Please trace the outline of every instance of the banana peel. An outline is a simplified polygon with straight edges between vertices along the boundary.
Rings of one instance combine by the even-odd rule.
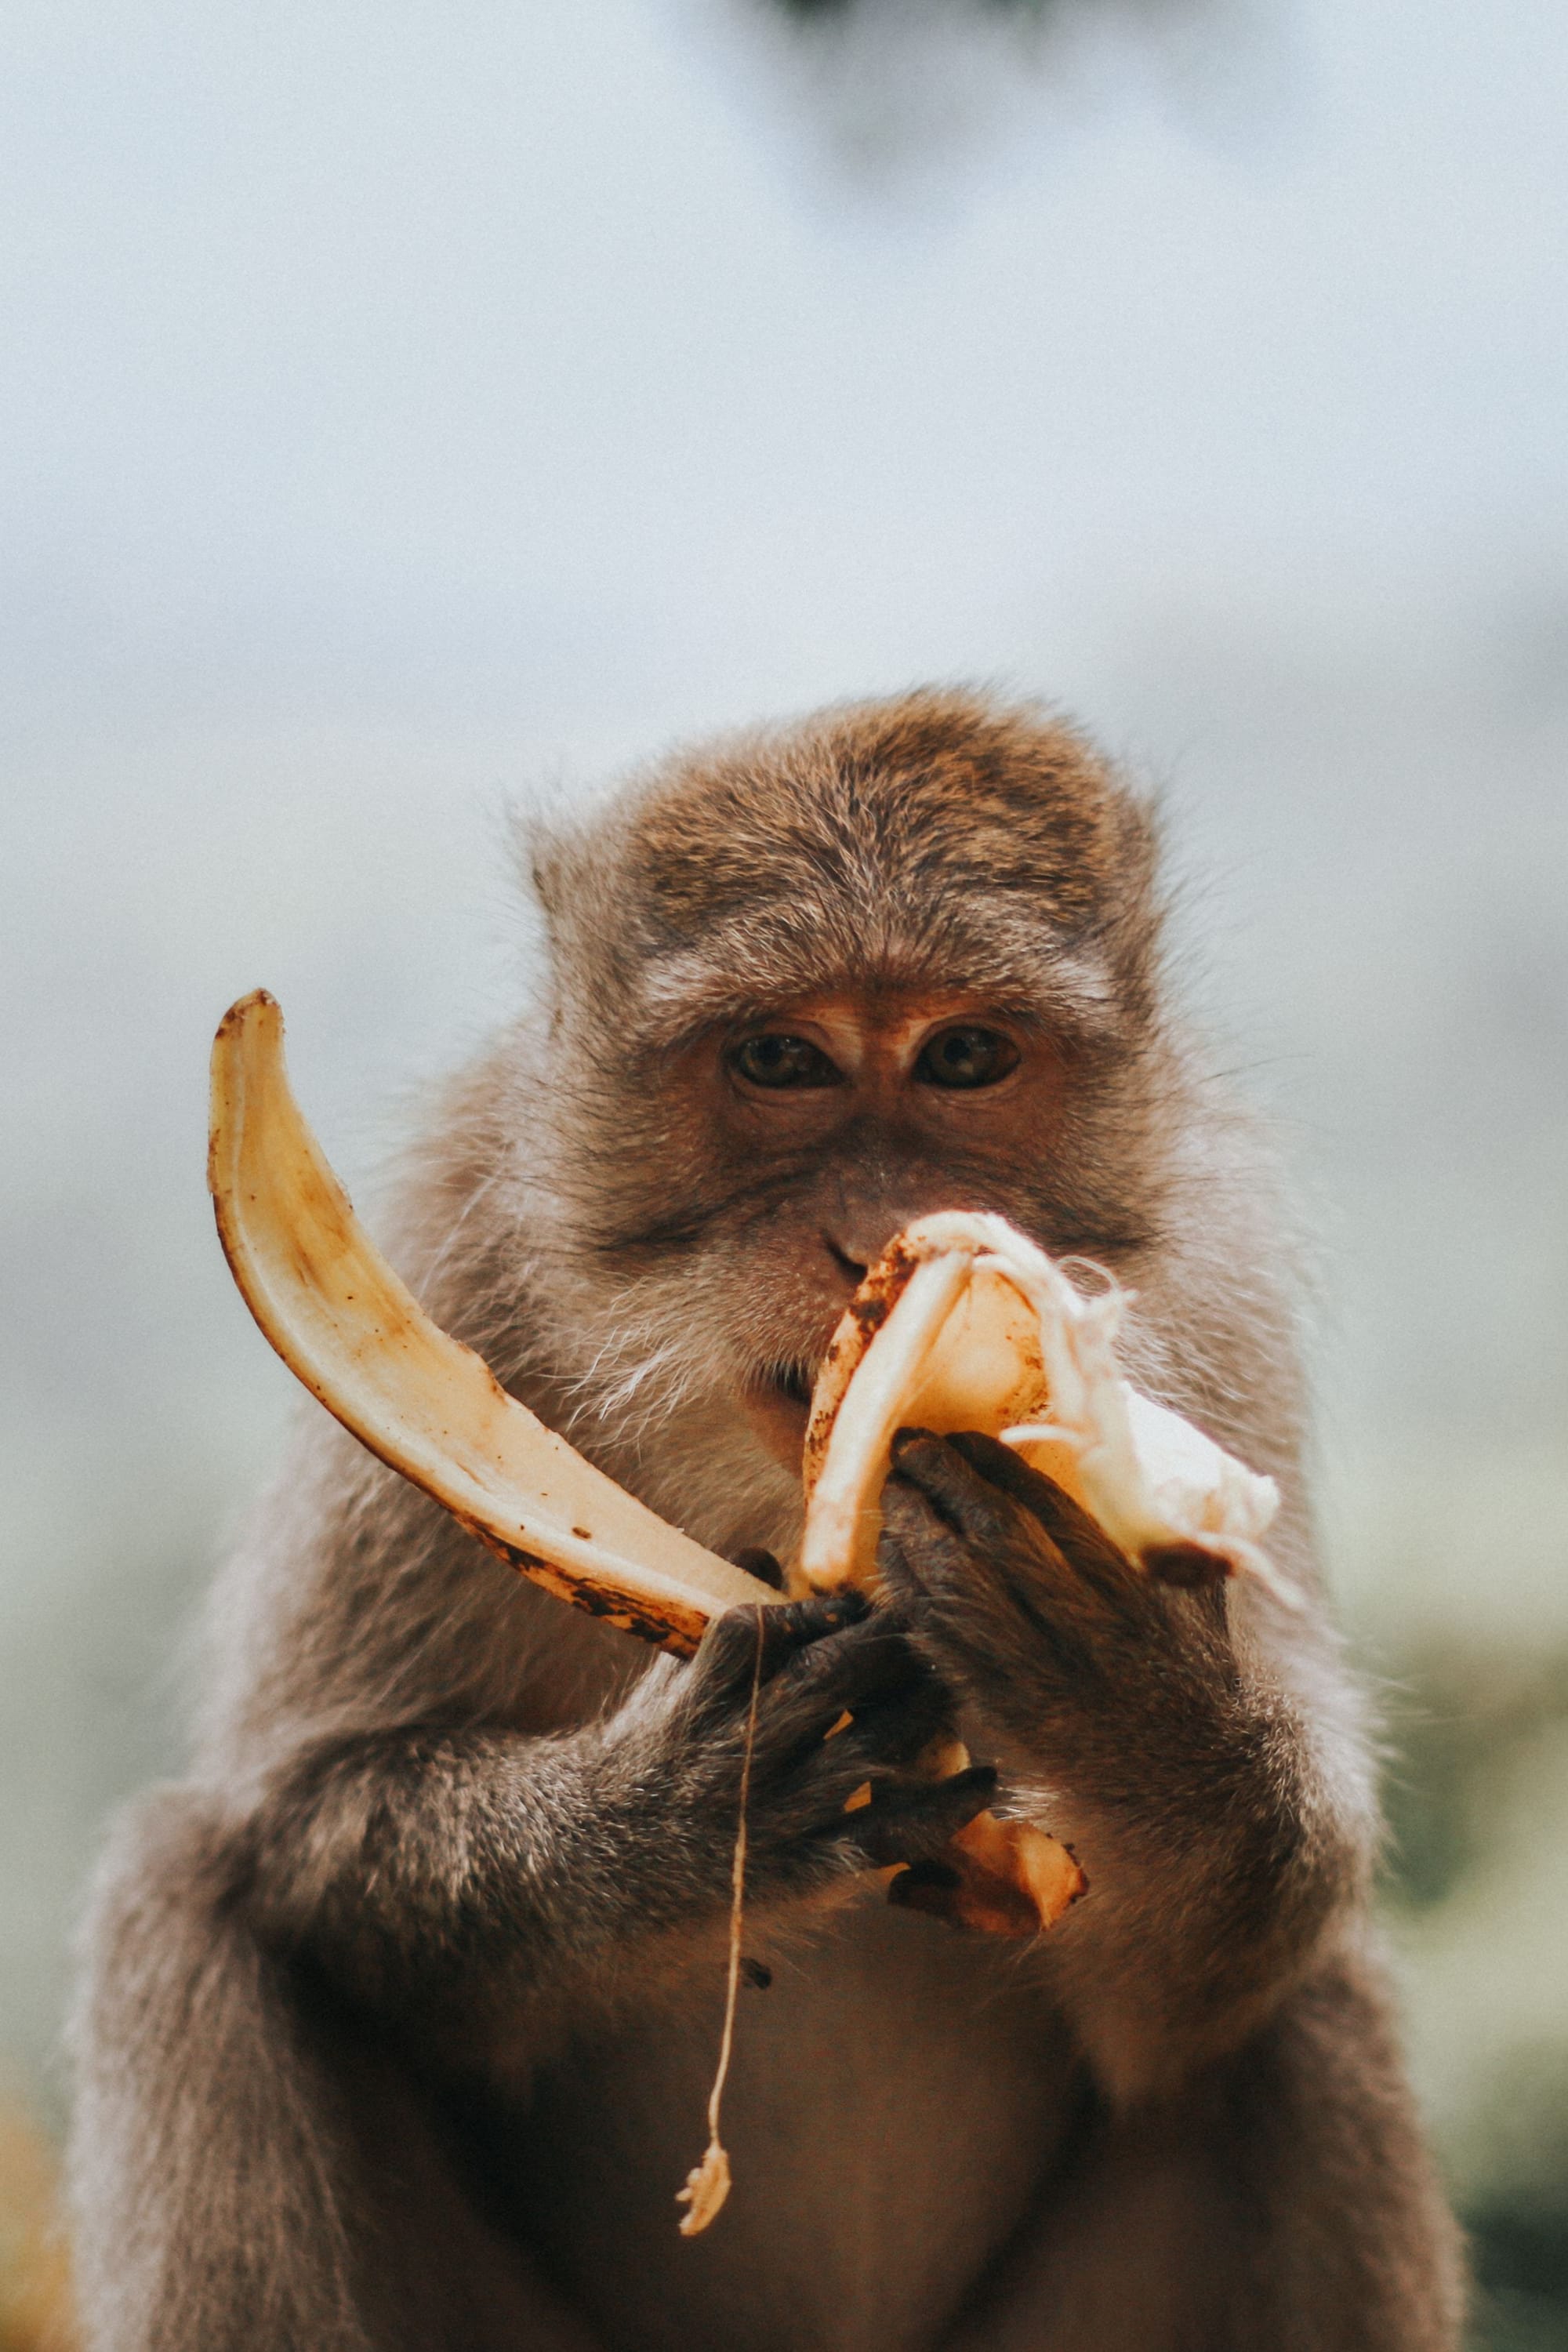
[[[503,1390],[479,1356],[438,1328],[374,1248],[299,1109],[287,1080],[280,1008],[265,990],[241,998],[223,1019],[213,1045],[208,1178],[220,1239],[235,1280],[266,1338],[308,1389],[370,1450],[439,1502],[505,1562],[556,1595],[681,1656],[693,1654],[710,1620],[730,1607],[778,1603],[779,1592],[693,1541],[630,1496]]]

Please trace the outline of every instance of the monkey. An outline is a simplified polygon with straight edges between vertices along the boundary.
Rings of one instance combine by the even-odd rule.
[[[658,1512],[774,1581],[800,1527],[800,1450],[814,1374],[845,1303],[890,1236],[924,1212],[983,1208],[1126,1286],[1128,1374],[1282,1487],[1275,1557],[1311,1597],[1300,1616],[1249,1586],[1140,1574],[1054,1486],[991,1439],[900,1432],[885,1497],[878,1605],[850,1594],[721,1615],[686,1664],[506,1575],[451,1518],[316,1413],[213,1591],[188,1774],[136,1802],[113,1830],[84,1927],[71,2172],[82,2326],[97,2352],[1452,2352],[1463,2318],[1459,2244],[1416,2123],[1368,1905],[1379,1832],[1367,1708],[1328,1619],[1313,1555],[1295,1253],[1267,1137],[1216,1077],[1172,984],[1153,800],[1050,709],[931,688],[669,754],[593,804],[520,819],[521,856],[544,945],[531,1000],[443,1090],[402,1174],[393,1253],[428,1308],[554,1428]],[[1047,1934],[1017,1940],[963,1932],[943,1917],[947,1840],[990,1804],[1069,1843],[1089,1891]],[[753,1691],[745,1979],[725,2113],[735,2188],[706,2235],[678,2235],[675,2191],[697,2156],[719,2028],[744,1727]],[[937,1732],[961,1737],[975,1762],[936,1783],[917,1764]]]

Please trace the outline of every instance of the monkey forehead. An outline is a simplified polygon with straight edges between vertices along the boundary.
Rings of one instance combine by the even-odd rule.
[[[646,783],[634,812],[633,848],[639,898],[689,940],[727,913],[762,905],[829,919],[846,910],[883,913],[893,896],[928,902],[934,894],[1016,898],[1058,932],[1071,935],[1094,919],[1124,878],[1130,837],[1142,813],[1102,758],[1065,721],[969,694],[930,692],[823,713],[803,724],[681,758]]]
[[[1059,1016],[1075,1009],[1091,1026],[1126,979],[1133,940],[1149,945],[1153,832],[1149,810],[1074,728],[1057,717],[970,692],[928,690],[887,701],[832,709],[794,728],[763,731],[681,755],[640,779],[596,822],[536,845],[534,877],[554,933],[591,937],[601,980],[606,960],[653,1027],[677,1033],[700,1000],[708,1019],[737,1017],[784,996],[940,984]]]

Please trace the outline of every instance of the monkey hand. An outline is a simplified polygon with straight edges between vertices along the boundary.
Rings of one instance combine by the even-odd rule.
[[[468,2017],[491,1997],[513,2003],[563,1984],[624,1983],[627,1952],[645,1937],[680,1938],[728,1910],[744,1777],[747,1895],[752,1902],[805,1897],[861,1868],[930,1857],[990,1801],[996,1774],[979,1768],[936,1784],[915,1769],[921,1751],[950,1720],[952,1703],[939,1676],[889,1612],[854,1593],[731,1612],[716,1619],[689,1665],[658,1664],[610,1717],[557,1736],[523,1735],[491,1726],[414,1725],[307,1742],[279,1761],[243,1828],[240,1863],[250,1916],[264,1941],[289,1954],[308,1954],[359,1997],[394,2012],[445,2000]]]
[[[1135,1567],[1064,1490],[994,1438],[972,1433],[946,1439],[905,1430],[895,1440],[879,1563],[885,1587],[926,1656],[1015,1751],[1068,1787],[1089,1773],[1100,1800],[1124,1777],[1148,1787],[1162,1758],[1214,1737],[1234,1696],[1237,1678],[1215,1562],[1194,1553],[1194,1590],[1179,1590]]]
[[[971,1433],[944,1441],[906,1431],[894,1443],[895,1473],[885,1490],[880,1572],[913,1641],[997,1740],[1007,1802],[1068,1843],[1089,1876],[1089,1897],[1041,1942],[1056,1991],[1102,2077],[1121,2094],[1142,2095],[1238,2043],[1269,2011],[1369,1874],[1373,1811],[1357,1763],[1331,1715],[1321,1720],[1304,1705],[1305,1690],[1259,1643],[1240,1655],[1230,1636],[1226,1584],[1199,1580],[1196,1561],[1172,1559],[1165,1572],[1195,1571],[1186,1590],[1134,1567],[1064,1492],[994,1439]]]
[[[936,1783],[915,1769],[920,1754],[951,1721],[952,1701],[941,1680],[888,1610],[871,1611],[861,1594],[849,1591],[775,1608],[731,1611],[713,1624],[657,1724],[657,1789],[660,1831],[679,1843],[689,1877],[715,1899],[728,1894],[753,1684],[757,1701],[746,1792],[748,1895],[754,1898],[808,1891],[857,1868],[927,1860],[991,1801],[996,1775],[981,1766]]]

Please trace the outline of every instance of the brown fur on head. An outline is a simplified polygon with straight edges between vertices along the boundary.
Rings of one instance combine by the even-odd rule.
[[[699,1009],[748,1010],[756,999],[900,979],[949,981],[962,970],[979,986],[1036,993],[1049,972],[1062,1008],[1092,1034],[1109,1011],[1146,1009],[1152,973],[1153,839],[1149,811],[1073,727],[1055,717],[966,691],[927,689],[894,699],[835,707],[795,726],[757,730],[684,752],[636,778],[608,815],[530,840],[531,873],[556,951],[562,1019],[594,1034],[613,989],[637,1043],[667,1044]],[[571,975],[590,967],[595,1001],[575,999]]]

